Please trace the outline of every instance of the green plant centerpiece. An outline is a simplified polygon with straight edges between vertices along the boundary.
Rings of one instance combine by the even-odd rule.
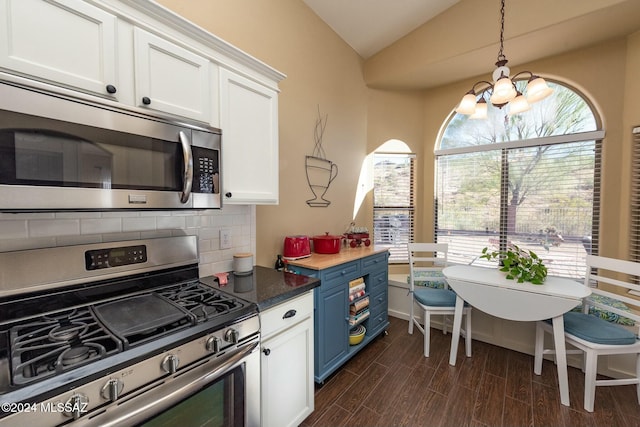
[[[539,285],[543,283],[547,275],[547,269],[541,258],[531,250],[524,250],[515,245],[511,245],[504,251],[492,251],[485,247],[482,251],[480,258],[486,259],[490,261],[494,260],[498,260],[501,266],[500,271],[507,273],[506,278],[512,280],[516,280],[520,283],[528,282]]]

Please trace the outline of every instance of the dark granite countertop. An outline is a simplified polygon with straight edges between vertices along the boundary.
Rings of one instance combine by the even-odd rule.
[[[202,277],[200,281],[214,288],[237,297],[257,304],[260,312],[295,297],[320,285],[320,281],[315,278],[288,272],[280,272],[270,268],[255,266],[252,274],[245,276],[235,276],[231,271],[228,276],[228,284],[220,286],[214,276]]]

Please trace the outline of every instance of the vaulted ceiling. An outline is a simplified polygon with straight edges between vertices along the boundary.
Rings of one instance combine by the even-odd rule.
[[[486,73],[490,75],[499,50],[500,16],[500,0],[304,0],[321,18],[363,57],[365,82],[372,87],[394,89],[422,89],[434,87]],[[505,41],[504,52],[512,68],[525,63],[598,43],[605,40],[623,36],[640,30],[640,0],[506,0],[505,15]]]

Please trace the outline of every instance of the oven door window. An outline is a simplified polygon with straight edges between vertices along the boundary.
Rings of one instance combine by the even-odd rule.
[[[185,426],[228,427],[245,425],[245,393],[244,386],[245,382],[244,373],[241,367],[237,367],[204,388],[153,418],[143,423],[140,427],[165,427]]]
[[[0,184],[111,189],[123,189],[177,191],[182,189],[182,151],[178,142],[178,134],[174,135],[175,141],[158,139],[75,124],[58,122],[41,118],[34,118],[29,124],[13,123],[21,127],[0,129]]]

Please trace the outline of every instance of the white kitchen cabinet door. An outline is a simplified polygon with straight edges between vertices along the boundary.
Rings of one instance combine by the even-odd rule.
[[[207,59],[164,39],[139,28],[134,28],[135,56],[135,88],[136,106],[155,110],[185,117],[208,123],[212,122],[211,111],[212,89],[210,67],[214,65]]]
[[[279,195],[278,190],[279,181],[278,156],[278,100],[276,91],[221,67],[220,72],[220,126],[222,130],[222,192],[224,196],[224,203],[235,204],[277,204]]]
[[[26,76],[58,85],[117,99],[116,46],[116,17],[98,8],[84,2],[69,0],[0,0],[0,66],[8,72]]]
[[[265,340],[262,345],[261,364],[262,374],[261,388],[262,410],[262,427],[275,427],[298,426],[314,409],[313,365],[314,361],[313,348],[313,318],[308,316],[305,320],[270,339]]]

